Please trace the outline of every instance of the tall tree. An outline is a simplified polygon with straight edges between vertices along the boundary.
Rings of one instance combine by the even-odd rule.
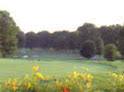
[[[36,34],[37,36],[37,47],[42,48],[51,48],[52,46],[52,38],[50,33],[46,31],[41,31],[43,32],[40,32]]]
[[[16,25],[16,24],[13,19],[14,18],[10,17],[9,13],[6,11],[0,11],[0,51],[2,56],[5,57],[12,55],[15,51],[17,47],[17,41],[16,36],[17,32],[19,29]]]
[[[104,51],[104,43],[102,38],[100,37],[99,37],[95,40],[96,50],[96,54],[98,55],[102,55]]]
[[[77,38],[79,42],[78,41],[79,45],[79,48],[81,48],[85,41],[90,40],[94,41],[95,44],[97,48],[96,47],[97,54],[101,54],[102,48],[101,46],[104,46],[102,45],[103,43],[102,42],[100,33],[97,27],[94,27],[96,26],[90,23],[85,23],[85,24],[77,29],[78,37],[79,38]]]
[[[99,30],[101,34],[102,39],[104,40],[104,44],[112,44],[110,43],[115,44],[117,44],[118,37],[121,26],[119,25],[111,25],[109,26],[101,26],[99,29]]]
[[[69,47],[69,41],[68,43],[69,39],[69,32],[67,31],[61,31],[59,32],[55,32],[52,34],[53,38],[53,45],[54,43],[53,47],[57,49],[68,49]]]
[[[26,38],[26,40],[25,47],[28,48],[33,49],[31,48],[36,48],[36,44],[37,40],[36,36],[38,36],[33,32],[29,32],[25,34]]]
[[[115,44],[107,44],[106,46],[105,44],[104,56],[107,60],[111,61],[115,60],[117,51],[117,48]]]
[[[124,56],[124,26],[123,26],[120,31],[119,36],[119,44],[118,42],[119,46],[119,49],[122,55]]]
[[[94,41],[90,40],[86,40],[88,41],[85,41],[83,45],[81,51],[80,49],[80,54],[85,57],[88,58],[89,58],[93,57],[96,53],[96,47]]]
[[[18,41],[17,42],[18,48],[24,48],[25,46],[25,33],[21,31],[20,30],[17,34],[17,39]]]

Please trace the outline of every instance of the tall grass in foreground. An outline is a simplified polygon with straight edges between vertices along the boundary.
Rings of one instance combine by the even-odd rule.
[[[75,71],[71,73],[67,76],[63,77],[65,78],[60,79],[50,76],[43,76],[38,65],[32,67],[33,71],[32,76],[27,75],[26,74],[24,78],[20,79],[9,79],[2,83],[1,87],[1,91],[4,92],[124,92],[124,74],[112,73],[108,73],[107,78],[108,79],[103,79],[106,81],[103,83],[96,83],[96,77],[98,77],[91,74],[86,72],[87,73],[83,73],[77,72]]]

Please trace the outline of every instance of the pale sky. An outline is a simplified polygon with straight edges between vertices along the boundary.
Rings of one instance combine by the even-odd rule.
[[[78,27],[82,25],[86,22],[92,23],[98,26],[102,25],[121,24],[123,25],[124,23],[124,0],[0,0],[0,10],[7,10],[13,18],[22,31],[26,32],[30,31],[39,32],[37,31],[47,30],[51,32],[55,31],[64,30],[75,31],[77,28]]]

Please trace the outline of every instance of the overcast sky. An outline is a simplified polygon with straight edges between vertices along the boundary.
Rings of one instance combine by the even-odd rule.
[[[47,30],[51,32],[61,30],[66,30],[75,31],[79,25],[80,26],[84,24],[82,23],[88,22],[93,23],[98,26],[102,25],[119,24],[124,24],[124,0],[0,0],[0,10],[5,10],[9,11],[11,15],[14,19],[19,27],[20,27],[22,31],[26,32],[30,31],[39,32],[37,31]]]

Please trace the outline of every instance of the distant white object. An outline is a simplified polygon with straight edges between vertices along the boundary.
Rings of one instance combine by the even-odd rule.
[[[104,60],[104,57],[99,55],[96,55],[91,58],[93,60]]]
[[[85,57],[81,56],[78,58],[83,59],[87,59]]]
[[[23,58],[28,58],[29,56],[28,55],[24,55]]]

